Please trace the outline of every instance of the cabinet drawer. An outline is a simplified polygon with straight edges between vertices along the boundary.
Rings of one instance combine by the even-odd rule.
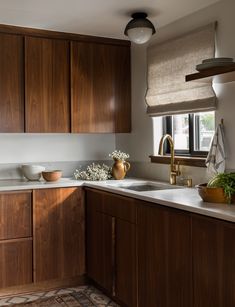
[[[8,287],[13,286],[28,284],[33,282],[32,273],[32,239],[26,238],[28,239],[14,240],[4,241],[0,241],[0,288],[4,288]]]
[[[128,221],[132,223],[136,223],[136,209],[135,200],[131,198],[122,196],[115,194],[91,189],[87,189],[87,203],[91,206],[98,211],[102,212],[111,216],[122,219]],[[88,209],[89,211],[89,207],[88,205]]]
[[[103,208],[104,212],[111,215],[116,217],[117,218],[123,219],[133,223],[137,222],[136,221],[136,206],[134,200],[134,199],[113,194],[109,193],[105,193],[103,196]]]
[[[31,237],[31,192],[14,192],[12,193],[0,193],[0,240],[12,239],[16,238]]]

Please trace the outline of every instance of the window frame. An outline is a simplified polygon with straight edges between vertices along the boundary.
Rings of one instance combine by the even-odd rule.
[[[208,153],[208,151],[201,151],[195,150],[195,145],[194,147],[195,142],[199,143],[199,117],[195,114],[197,113],[190,113],[188,114],[189,118],[189,150],[176,150],[175,148],[175,154],[179,156],[196,157],[207,157]],[[163,130],[164,134],[170,134],[172,137],[172,116],[165,116],[163,119]],[[166,154],[170,154],[170,147],[168,143],[168,142],[165,143],[165,147],[164,149]],[[196,141],[194,137],[194,126],[198,127],[195,129],[196,139]]]

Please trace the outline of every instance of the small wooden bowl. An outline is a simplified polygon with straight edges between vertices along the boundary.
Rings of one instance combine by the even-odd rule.
[[[54,170],[52,171],[43,171],[42,174],[43,178],[47,181],[51,182],[56,181],[60,179],[62,175],[62,171],[60,170]]]
[[[207,187],[207,183],[203,183],[205,184],[200,184],[196,186],[197,189],[200,196],[204,202],[219,203],[228,203],[228,201],[224,193],[224,192],[223,188],[211,188]],[[235,201],[235,195],[233,195],[232,198],[231,202],[234,203]]]

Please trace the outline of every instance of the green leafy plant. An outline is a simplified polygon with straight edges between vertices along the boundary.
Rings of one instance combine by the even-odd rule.
[[[233,194],[235,194],[235,174],[234,172],[232,173],[222,173],[218,174],[214,177],[208,182],[207,187],[212,188],[223,188],[224,192],[229,204],[231,204],[231,202]]]

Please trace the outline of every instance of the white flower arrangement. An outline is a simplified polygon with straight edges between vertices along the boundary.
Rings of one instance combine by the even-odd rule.
[[[86,170],[77,170],[74,172],[74,176],[76,180],[85,180],[98,181],[107,180],[112,178],[112,169],[108,166],[104,164],[101,165],[99,164],[92,163],[91,165],[87,166]]]
[[[122,152],[120,150],[117,150],[113,151],[110,155],[109,153],[109,157],[111,157],[115,160],[119,160],[124,161],[130,157],[129,154]]]

